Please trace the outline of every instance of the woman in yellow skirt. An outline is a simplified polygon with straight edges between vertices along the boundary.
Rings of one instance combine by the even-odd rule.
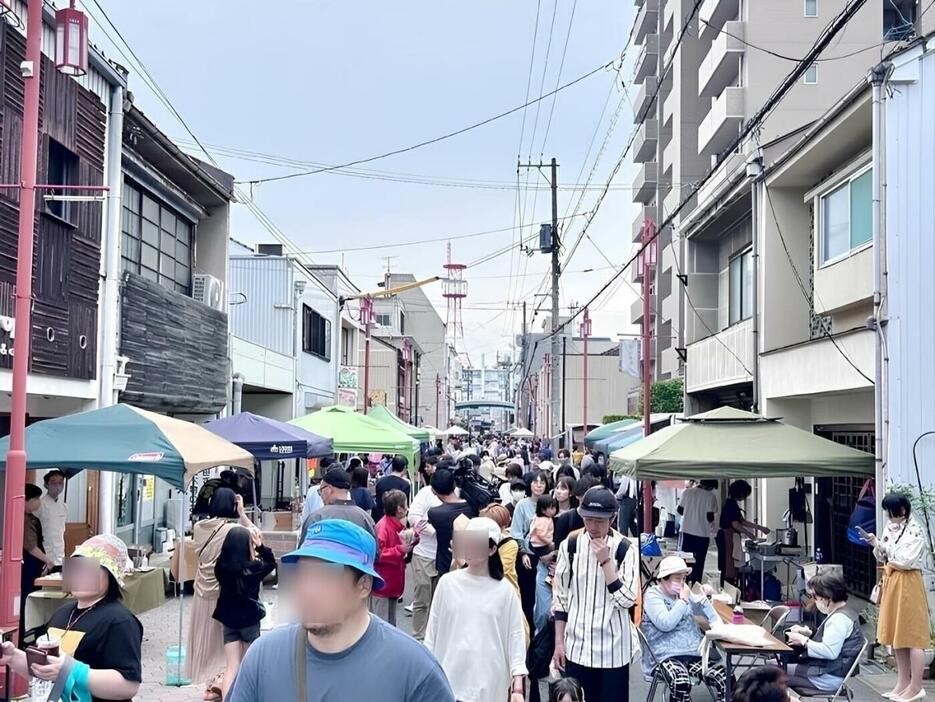
[[[887,512],[889,520],[880,538],[870,534],[867,540],[872,545],[876,559],[885,565],[878,621],[877,638],[880,644],[892,646],[896,658],[898,675],[894,689],[883,696],[897,702],[923,699],[927,695],[922,688],[923,670],[923,650],[929,646],[930,639],[928,611],[922,571],[927,556],[925,532],[918,522],[910,518],[911,506],[905,495],[890,493],[882,500],[882,507]]]

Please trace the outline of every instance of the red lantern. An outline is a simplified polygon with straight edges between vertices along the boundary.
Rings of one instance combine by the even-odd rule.
[[[70,7],[56,10],[56,68],[61,72],[68,75],[80,76],[87,74],[88,58],[88,18],[83,12],[75,7],[75,0],[70,0]]]

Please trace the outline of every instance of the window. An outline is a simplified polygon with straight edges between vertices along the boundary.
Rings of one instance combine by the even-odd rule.
[[[155,199],[134,184],[124,180],[122,196],[122,233],[121,252],[123,269],[139,274],[172,290],[186,295],[190,294],[192,263],[193,224],[161,202]]]
[[[820,198],[821,262],[823,264],[842,256],[872,240],[872,170],[868,169],[851,178],[846,182]]]
[[[804,0],[804,17],[818,17],[818,0]]]
[[[387,327],[391,327],[390,314],[374,314],[374,321],[378,326]]]
[[[79,160],[77,156],[56,141],[48,139],[48,151],[47,172],[48,184],[57,185],[78,185]],[[45,209],[49,214],[74,224],[71,203],[57,200],[45,200]],[[58,196],[75,194],[72,192],[51,190],[46,194]]]
[[[133,474],[121,474],[117,474],[117,488],[114,495],[115,501],[116,525],[117,528],[127,527],[133,523],[135,512],[136,494],[134,489],[137,475]]]
[[[731,258],[729,262],[729,324],[732,325],[753,316],[753,293],[754,277],[752,248],[747,250]]]
[[[817,64],[813,63],[806,68],[803,77],[803,82],[808,85],[812,85],[817,84],[818,80],[818,69]]]
[[[331,342],[331,322],[306,305],[303,305],[303,321],[302,325],[303,343],[303,351],[319,357],[330,362]]]

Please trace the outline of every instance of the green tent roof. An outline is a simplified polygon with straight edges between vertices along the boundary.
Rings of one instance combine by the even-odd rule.
[[[806,476],[832,476],[844,474],[859,474],[872,475],[874,471],[874,455],[847,447],[777,420],[729,407],[722,407],[711,411],[689,417],[664,428],[637,442],[613,452],[610,457],[610,468],[616,472],[647,479],[754,478]]]
[[[419,442],[429,442],[431,439],[429,431],[423,428],[416,427],[403,421],[387,409],[382,405],[376,405],[369,410],[367,417],[383,423],[395,429],[404,433]]]
[[[326,407],[304,417],[293,419],[290,423],[317,434],[332,438],[334,453],[368,453],[372,452],[405,455],[410,461],[410,473],[417,468],[420,448],[418,441],[398,430],[347,407],[334,405]]]
[[[588,432],[585,436],[585,445],[590,447],[596,442],[609,436],[613,433],[623,429],[638,422],[634,417],[621,420],[602,425]]]

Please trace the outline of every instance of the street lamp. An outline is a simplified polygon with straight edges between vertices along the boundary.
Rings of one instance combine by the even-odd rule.
[[[24,101],[21,144],[18,223],[17,264],[15,295],[15,325],[24,332],[16,335],[16,348],[13,362],[9,446],[5,474],[3,550],[0,565],[0,627],[17,626],[20,609],[14,605],[19,601],[23,546],[25,501],[25,482],[27,463],[24,434],[27,405],[27,382],[30,352],[31,306],[32,302],[34,221],[36,202],[39,123],[41,48],[43,28],[43,0],[27,0],[27,11],[25,60],[21,66],[24,83]],[[62,47],[68,49],[60,64],[57,51],[56,66],[70,75],[79,75],[78,71],[87,72],[87,22],[82,13],[75,8],[72,1],[62,35]],[[118,143],[107,148],[121,148]]]
[[[75,76],[82,76],[87,73],[88,59],[88,17],[80,10],[75,7],[75,0],[70,0],[70,6],[56,11],[55,17],[56,27],[55,62],[57,70],[64,74]]]

